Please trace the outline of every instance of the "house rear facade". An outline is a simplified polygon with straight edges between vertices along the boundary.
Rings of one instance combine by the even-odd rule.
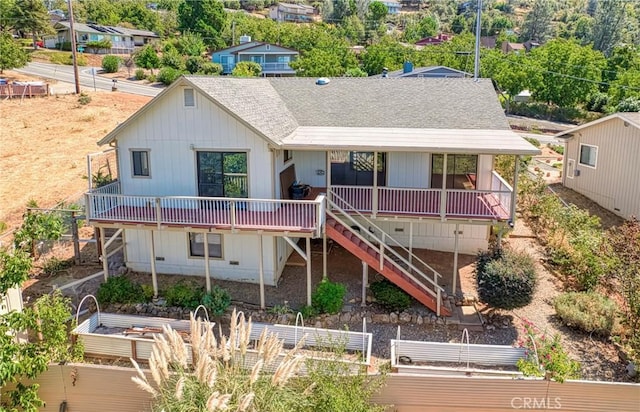
[[[589,198],[608,210],[628,220],[632,216],[640,217],[640,169],[636,160],[640,154],[640,113],[617,113],[562,132],[555,136],[565,142],[563,173],[562,181],[563,185]]]
[[[226,75],[231,74],[237,63],[247,61],[258,63],[262,67],[261,75],[265,77],[270,76],[285,77],[295,75],[295,71],[288,65],[299,57],[299,52],[295,50],[273,44],[251,41],[251,36],[243,35],[240,40],[240,44],[216,51],[212,53],[212,62],[221,64],[223,69],[222,74]]]
[[[442,289],[437,283],[438,273],[411,253],[414,248],[426,248],[464,254],[486,249],[492,226],[505,228],[514,221],[516,181],[507,183],[493,168],[495,154],[521,156],[540,152],[510,130],[490,80],[454,79],[402,79],[338,78],[325,83],[309,78],[271,78],[249,79],[189,76],[181,78],[98,143],[114,146],[118,157],[118,181],[87,193],[88,221],[97,228],[113,228],[124,236],[126,266],[135,271],[203,276],[209,279],[227,279],[276,286],[290,253],[300,253],[307,262],[307,295],[310,300],[310,239],[323,240],[323,273],[327,274],[327,239],[332,239],[358,257],[365,267],[380,272],[438,313]]]

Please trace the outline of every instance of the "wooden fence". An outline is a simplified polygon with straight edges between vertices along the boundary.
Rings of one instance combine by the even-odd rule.
[[[50,92],[48,83],[36,82],[26,82],[24,83],[20,83],[0,84],[0,98],[13,98],[36,97],[48,96]]]
[[[637,412],[640,407],[640,385],[634,384],[581,381],[570,381],[559,383],[540,380],[497,378],[389,374],[383,390],[373,398],[375,402],[391,405],[390,410],[400,412],[435,411],[442,412],[465,411],[484,412],[488,411],[545,410],[599,412]],[[130,368],[82,364],[53,365],[36,380],[40,385],[39,395],[46,403],[45,411],[58,411],[62,402],[66,402],[67,411],[118,412],[135,412],[150,411],[150,395],[139,388],[129,380],[136,372]]]

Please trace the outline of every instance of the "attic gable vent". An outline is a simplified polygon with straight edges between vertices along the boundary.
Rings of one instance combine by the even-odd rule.
[[[184,106],[187,107],[195,107],[195,100],[194,89],[188,88],[187,88],[183,90],[184,94]]]

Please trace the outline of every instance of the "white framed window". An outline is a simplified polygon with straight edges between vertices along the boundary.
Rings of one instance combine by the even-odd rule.
[[[223,255],[222,250],[222,235],[214,233],[198,233],[188,232],[188,238],[189,258],[204,258],[205,255],[204,250],[205,237],[208,241],[209,257],[211,259],[222,259]]]
[[[184,106],[187,107],[195,107],[195,96],[194,89],[190,88],[185,88],[184,90],[183,88],[184,102]]]
[[[580,144],[580,151],[579,164],[582,165],[594,168],[596,168],[598,147],[590,145],[584,144]]]
[[[150,177],[149,156],[149,150],[133,149],[131,150],[132,158],[132,173],[133,177]]]

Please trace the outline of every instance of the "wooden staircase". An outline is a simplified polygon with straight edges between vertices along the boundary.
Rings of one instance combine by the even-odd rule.
[[[361,235],[347,225],[340,222],[335,218],[328,218],[326,222],[326,234],[332,239],[354,255],[366,263],[421,303],[441,316],[452,316],[451,310],[441,297],[438,303],[438,292],[417,277],[412,275],[398,262],[394,261],[391,257],[383,255],[381,260],[380,252],[384,254],[383,249],[377,249]]]

